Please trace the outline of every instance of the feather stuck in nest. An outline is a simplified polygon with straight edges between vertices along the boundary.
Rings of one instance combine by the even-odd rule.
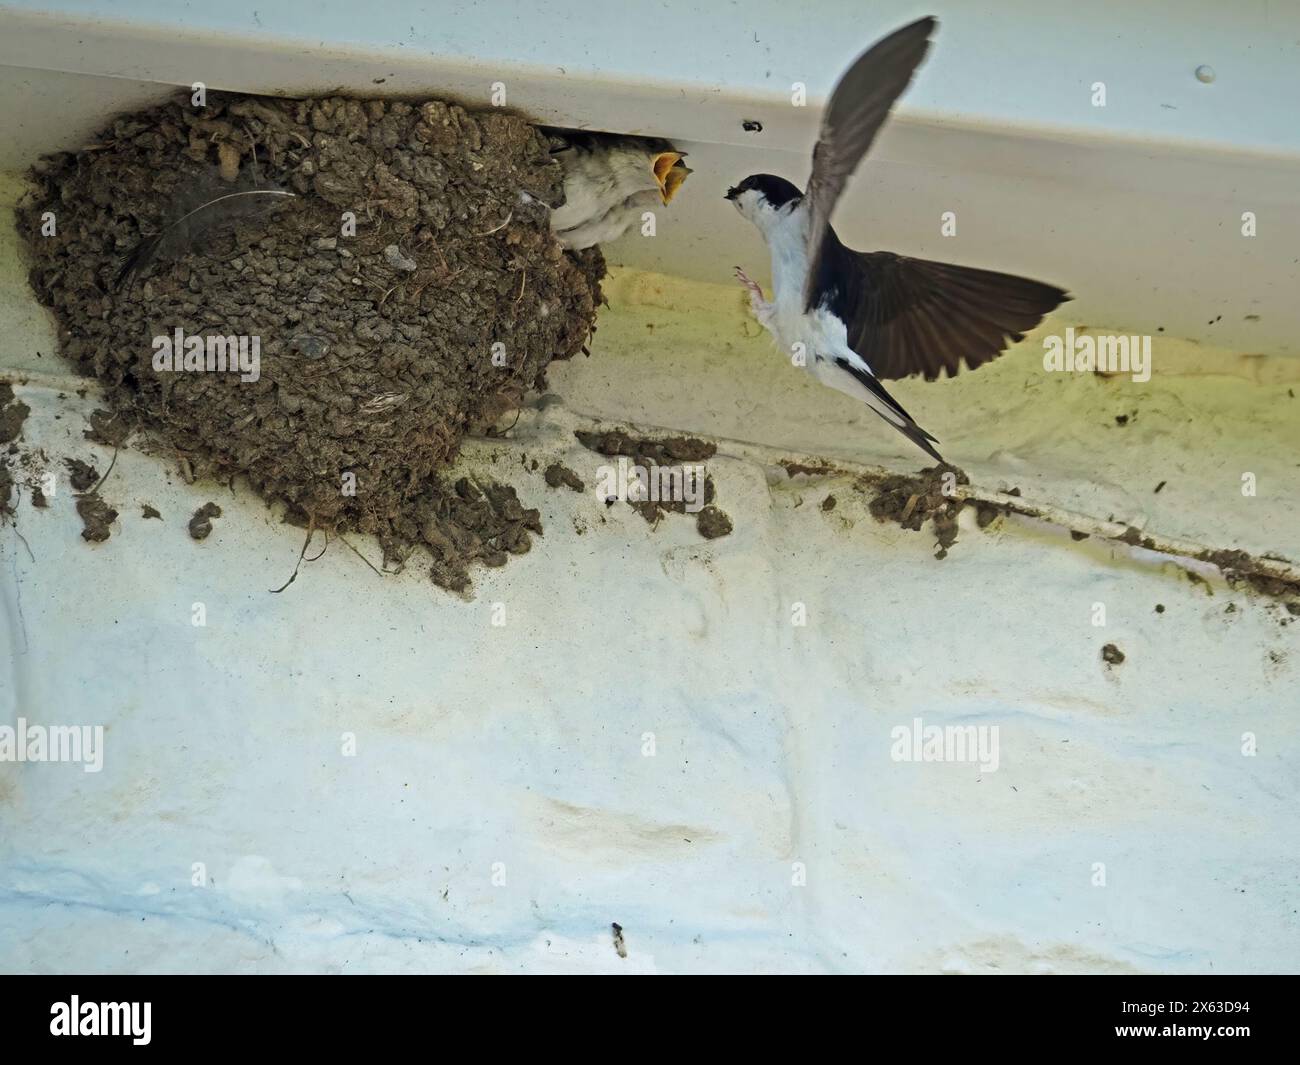
[[[214,171],[190,185],[175,202],[169,215],[175,218],[156,234],[143,238],[126,251],[119,259],[114,277],[114,288],[120,290],[130,287],[134,280],[156,261],[179,258],[188,252],[201,237],[210,232],[265,213],[297,196],[253,175],[247,175],[233,183],[223,181],[218,172]]]

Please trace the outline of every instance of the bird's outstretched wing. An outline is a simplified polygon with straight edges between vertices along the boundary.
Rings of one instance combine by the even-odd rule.
[[[880,379],[897,379],[920,373],[932,381],[944,371],[955,377],[963,363],[971,370],[990,361],[1040,323],[1043,317],[1071,297],[1064,290],[1048,284],[1008,274],[900,256],[890,252],[855,252],[833,238],[827,245],[827,274],[836,278],[823,295],[827,307],[845,322],[848,344]]]
[[[814,307],[818,294],[815,287],[818,263],[831,215],[847,181],[869,149],[896,99],[903,93],[929,48],[929,37],[938,24],[933,17],[925,17],[894,32],[863,53],[842,76],[833,91],[822,120],[806,196],[811,206],[811,223],[808,239],[810,268],[804,294],[805,310]]]

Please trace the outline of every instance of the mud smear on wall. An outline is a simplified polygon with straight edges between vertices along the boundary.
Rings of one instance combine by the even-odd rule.
[[[677,436],[659,440],[633,436],[619,429],[603,431],[575,431],[576,438],[586,449],[607,457],[626,457],[631,467],[641,467],[652,484],[660,485],[659,468],[665,466],[681,474],[687,466],[699,468],[704,482],[699,486],[701,507],[695,511],[696,527],[702,538],[713,539],[728,535],[733,531],[732,520],[715,503],[716,491],[714,483],[703,464],[716,454],[716,445],[693,437]],[[654,528],[666,513],[689,514],[686,499],[662,495],[655,491],[652,498],[627,499],[627,503]],[[581,478],[574,477],[580,491]]]
[[[956,497],[957,485],[969,485],[969,477],[957,467],[942,464],[924,469],[916,476],[894,475],[885,476],[872,486],[874,492],[868,507],[870,513],[879,522],[893,521],[908,530],[921,531],[924,522],[931,521],[938,546],[935,558],[944,559],[958,536],[958,516],[965,505],[965,500]]]
[[[389,566],[402,566],[417,547],[430,551],[437,583],[464,592],[474,560],[494,565],[523,550],[540,524],[506,486],[447,486],[441,476],[468,431],[494,423],[532,388],[544,387],[547,364],[581,351],[593,326],[605,264],[598,251],[566,254],[550,234],[548,205],[562,202],[562,174],[543,136],[522,118],[495,112],[472,114],[454,105],[336,98],[289,100],[212,94],[202,109],[181,101],[116,120],[87,149],[46,159],[32,174],[37,192],[19,213],[19,226],[31,249],[31,285],[58,320],[62,353],[103,386],[115,435],[178,463],[187,480],[244,478],[266,501],[285,504],[287,521],[327,533],[358,532],[378,536]],[[192,216],[179,235],[172,224],[215,196],[254,190],[260,209]],[[176,369],[156,366],[157,339],[202,338],[204,354]],[[244,364],[223,371],[210,337],[243,344]],[[132,270],[121,265],[141,240],[167,233],[156,256],[137,255]],[[51,211],[57,230],[42,236]]]
[[[16,484],[13,469],[23,454],[16,442],[22,432],[22,426],[31,410],[27,405],[16,398],[11,385],[0,381],[0,444],[5,447],[0,456],[0,518],[12,517]]]
[[[15,396],[11,385],[0,381],[0,444],[9,444],[19,437],[22,431],[23,424],[30,412],[30,408]]]
[[[1096,537],[1182,559],[1215,564],[1230,587],[1246,586],[1285,607],[1284,626],[1300,615],[1300,579],[1291,560],[1277,554],[1254,555],[1238,549],[1213,549],[1161,534],[1148,535],[1131,525],[1118,527],[1113,516],[1104,521],[1044,504],[1025,502],[1018,486],[993,493],[973,486],[967,474],[956,466],[941,464],[924,468],[914,475],[874,472],[855,475],[830,463],[782,459],[778,464],[789,477],[854,475],[853,487],[868,498],[868,511],[877,521],[919,532],[929,523],[936,541],[935,559],[943,560],[959,536],[959,514],[967,507],[973,508],[977,527],[985,530],[1002,516],[1015,514],[1051,524],[1068,531],[1072,541],[1080,542]],[[1186,579],[1210,587],[1203,577],[1192,569],[1184,569]],[[823,503],[823,510],[834,509],[833,495]]]

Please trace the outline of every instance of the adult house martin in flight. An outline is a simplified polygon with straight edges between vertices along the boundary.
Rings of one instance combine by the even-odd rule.
[[[761,289],[738,266],[737,277],[749,289],[752,312],[785,351],[803,355],[803,366],[822,383],[857,398],[938,461],[937,439],[920,427],[880,383],[920,373],[932,381],[944,370],[955,376],[963,361],[971,370],[993,359],[1070,296],[1057,287],[1012,275],[912,258],[886,251],[862,252],[844,246],[829,223],[840,194],[927,52],[936,20],[928,16],[893,33],[864,52],[838,81],[824,113],[806,193],[784,178],[766,174],[750,175],[725,195],[759,230],[770,250],[774,299],[766,302]]]

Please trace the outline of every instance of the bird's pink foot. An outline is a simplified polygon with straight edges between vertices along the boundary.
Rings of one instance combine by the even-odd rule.
[[[751,292],[752,296],[759,301],[764,301],[764,298],[761,286],[752,280],[741,267],[737,266],[735,269],[735,276],[740,283]]]

